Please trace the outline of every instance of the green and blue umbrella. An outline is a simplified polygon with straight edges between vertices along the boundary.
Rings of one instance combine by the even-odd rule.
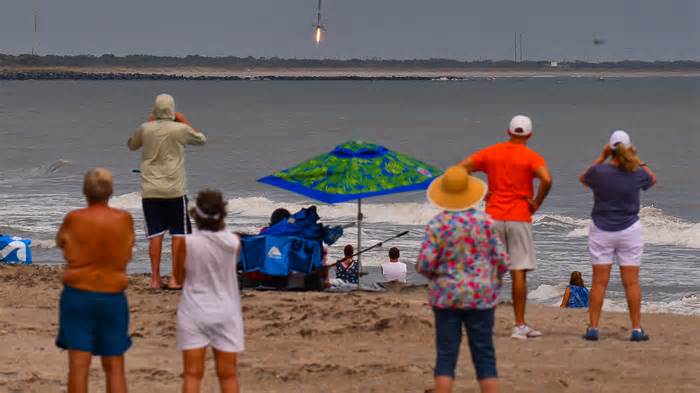
[[[358,200],[358,214],[357,221],[358,231],[357,250],[361,250],[361,200],[365,198],[427,189],[433,179],[443,173],[438,168],[404,154],[392,151],[380,145],[358,141],[350,141],[337,146],[331,152],[322,154],[311,159],[258,180],[259,182],[291,191],[322,202],[331,204]]]
[[[338,146],[330,152],[320,155],[290,168],[279,171],[258,181],[306,196],[319,201],[331,204],[390,194],[426,189],[432,180],[442,173],[438,168],[401,153],[394,152],[380,145],[355,141],[349,141]]]

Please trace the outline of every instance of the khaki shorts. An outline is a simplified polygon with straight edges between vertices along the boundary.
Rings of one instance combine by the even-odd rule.
[[[494,227],[499,237],[503,243],[511,259],[510,270],[535,270],[537,266],[534,247],[531,223],[518,221],[500,221],[494,220]]]

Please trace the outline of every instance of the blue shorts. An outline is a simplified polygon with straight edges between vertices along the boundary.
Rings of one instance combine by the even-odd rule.
[[[455,378],[455,369],[459,355],[460,346],[462,337],[462,325],[467,333],[471,356],[476,373],[477,379],[496,378],[497,374],[495,352],[493,341],[493,331],[495,315],[495,309],[476,310],[452,309],[442,309],[434,308],[436,333],[436,343],[437,357],[434,375]]]
[[[130,348],[132,341],[128,334],[129,316],[129,311],[126,297],[124,293],[112,293],[90,292],[64,286],[60,299],[59,332],[55,343],[61,349],[89,352],[96,356],[121,356]]]
[[[188,199],[185,195],[181,197],[164,199],[158,198],[146,198],[142,200],[142,204],[146,226],[146,234],[148,238],[152,238],[164,235],[168,230],[172,236],[183,236],[192,232],[191,224],[187,210]]]

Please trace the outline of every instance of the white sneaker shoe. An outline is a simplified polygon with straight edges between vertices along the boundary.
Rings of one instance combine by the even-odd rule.
[[[534,338],[542,336],[542,333],[532,328],[527,325],[523,325],[521,326],[517,326],[513,327],[512,332],[511,338],[520,339],[524,340],[530,338]]]

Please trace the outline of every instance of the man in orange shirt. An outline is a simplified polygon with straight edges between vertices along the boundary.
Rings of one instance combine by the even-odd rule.
[[[515,322],[511,337],[522,339],[542,336],[540,332],[528,326],[525,320],[527,289],[526,273],[536,269],[536,261],[532,233],[531,216],[538,210],[551,189],[552,180],[545,161],[539,154],[527,147],[527,143],[532,134],[532,123],[529,117],[518,115],[511,120],[508,132],[510,140],[485,148],[462,161],[461,165],[470,172],[483,172],[487,174],[489,190],[486,203],[486,211],[495,221],[495,227],[511,259],[510,271],[512,280],[512,294]],[[535,178],[539,179],[538,195],[534,196],[533,182]]]
[[[107,202],[113,191],[111,172],[98,167],[87,172],[84,179],[83,192],[87,200],[87,208],[75,210],[66,215],[56,237],[57,246],[62,249],[66,263],[63,278],[64,287],[60,300],[59,330],[55,345],[68,351],[69,364],[68,393],[82,393],[88,391],[88,377],[92,355],[101,356],[102,365],[106,375],[107,391],[114,393],[126,393],[126,386],[123,355],[132,344],[128,333],[129,311],[124,291],[127,285],[126,267],[131,258],[135,238],[132,217],[128,212],[110,208]]]

